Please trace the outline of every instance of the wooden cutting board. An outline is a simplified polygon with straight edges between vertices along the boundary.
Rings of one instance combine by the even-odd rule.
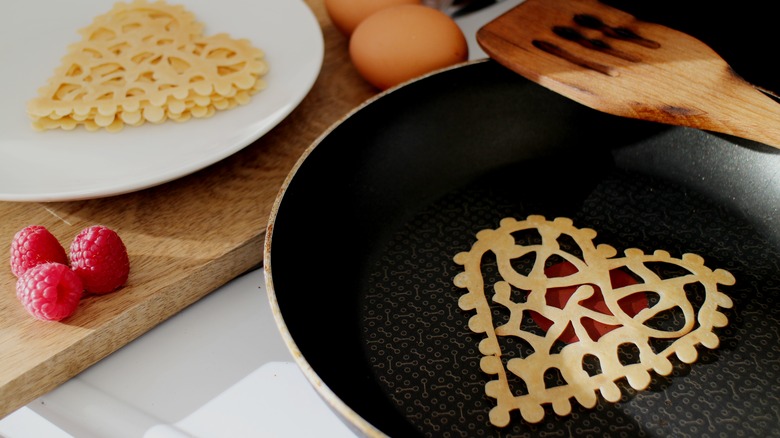
[[[240,274],[260,264],[267,220],[271,207],[282,182],[303,151],[332,124],[377,92],[360,78],[349,62],[346,38],[335,29],[329,20],[321,0],[306,0],[322,26],[325,43],[325,57],[320,75],[309,94],[294,112],[272,131],[240,152],[199,172],[167,184],[131,194],[87,201],[44,203],[0,202],[0,419],[46,393]],[[61,324],[36,321],[26,313],[15,297],[15,279],[9,268],[9,249],[14,233],[31,223],[45,226],[67,247],[80,230],[93,224],[103,224],[118,231],[126,245],[131,259],[131,272],[128,285],[118,292],[106,296],[85,298],[74,315]]]

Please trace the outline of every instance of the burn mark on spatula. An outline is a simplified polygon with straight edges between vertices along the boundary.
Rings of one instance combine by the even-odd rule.
[[[548,41],[540,40],[533,40],[532,43],[534,47],[572,63],[598,72],[610,76],[615,77],[619,75],[618,70],[610,66],[596,62],[568,51],[555,44]]]
[[[588,14],[575,14],[572,21],[578,26],[599,31],[606,37],[634,43],[646,48],[656,49],[660,47],[659,43],[643,37],[626,27],[613,27],[606,24],[598,17]],[[641,61],[641,57],[615,48],[605,40],[597,38],[590,38],[586,36],[576,28],[571,26],[553,26],[552,31],[555,35],[565,40],[574,42],[585,48],[603,53],[629,62],[636,63]],[[549,41],[541,40],[533,40],[532,44],[537,48],[572,63],[612,77],[619,76],[618,70],[611,66],[594,61],[567,50]]]
[[[660,43],[643,37],[627,27],[613,27],[606,24],[598,17],[588,14],[576,14],[573,21],[580,26],[601,31],[606,36],[617,39],[634,43],[647,48],[656,49],[660,48]]]
[[[556,26],[552,29],[554,34],[567,40],[575,42],[584,47],[593,50],[599,51],[630,62],[638,62],[642,60],[635,55],[616,49],[604,40],[593,38],[588,38],[581,33],[576,28],[565,26]]]

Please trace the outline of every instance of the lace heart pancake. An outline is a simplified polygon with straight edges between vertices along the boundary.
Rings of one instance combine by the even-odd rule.
[[[251,95],[266,87],[262,78],[269,70],[263,52],[252,46],[248,40],[233,40],[226,34],[203,36],[201,23],[181,6],[169,5],[161,1],[150,3],[145,0],[136,0],[131,3],[118,3],[107,13],[98,17],[87,27],[79,31],[83,40],[70,46],[60,65],[46,85],[39,90],[39,97],[28,102],[28,112],[35,128],[40,130],[56,128],[69,129],[82,125],[91,130],[102,128],[112,131],[120,130],[125,124],[139,125],[145,122],[160,123],[168,119],[184,121],[192,117],[207,117],[222,109],[228,109],[249,101]]]
[[[616,381],[624,378],[636,390],[646,389],[651,380],[650,371],[667,376],[673,368],[670,358],[673,353],[686,364],[697,360],[697,344],[712,349],[720,344],[713,329],[727,325],[728,319],[718,308],[732,308],[732,300],[718,289],[718,285],[734,285],[735,279],[728,271],[706,267],[701,256],[686,253],[679,260],[664,250],[645,255],[640,249],[627,249],[621,258],[612,246],[594,244],[595,230],[575,228],[569,218],[558,218],[549,222],[543,216],[531,215],[524,221],[508,218],[502,220],[499,228],[480,231],[471,249],[456,255],[454,261],[465,268],[454,280],[455,286],[469,290],[458,301],[463,310],[477,312],[469,320],[469,329],[487,336],[479,343],[481,370],[496,378],[486,383],[485,393],[498,402],[489,415],[492,424],[501,428],[509,424],[511,411],[517,409],[527,422],[536,423],[545,418],[544,404],[550,404],[557,415],[568,415],[571,411],[571,397],[587,409],[597,404],[596,390],[609,402],[617,402],[622,395]],[[500,280],[487,284],[483,271],[483,262],[494,255]],[[524,353],[507,360],[501,338],[512,338],[515,345],[522,346]],[[495,326],[491,302],[510,315],[505,323]],[[623,352],[627,347],[634,351],[634,360],[626,361]],[[696,288],[704,298],[692,299],[691,288]],[[486,290],[492,286],[494,293],[489,301]],[[675,321],[669,322],[669,314],[674,314]]]

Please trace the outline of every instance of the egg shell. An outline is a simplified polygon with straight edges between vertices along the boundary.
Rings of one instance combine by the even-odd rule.
[[[376,87],[383,90],[432,71],[468,60],[468,46],[464,35],[459,27],[449,16],[438,10],[420,5],[402,5],[387,8],[373,14],[360,23],[350,38],[349,51],[352,62],[362,77]]]
[[[386,8],[406,4],[421,4],[422,0],[325,0],[324,3],[326,10],[331,20],[337,29],[344,34],[350,36],[359,23],[372,14]]]

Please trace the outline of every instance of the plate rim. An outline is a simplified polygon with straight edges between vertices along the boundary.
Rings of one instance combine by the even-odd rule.
[[[305,31],[300,33],[307,47],[307,58],[304,67],[297,71],[296,87],[283,90],[282,98],[275,101],[269,109],[264,109],[268,114],[259,119],[254,118],[222,136],[214,142],[202,145],[195,155],[182,162],[172,161],[170,165],[149,173],[140,172],[134,173],[137,169],[127,169],[124,176],[118,179],[103,176],[99,183],[72,183],[63,185],[53,181],[23,190],[15,189],[13,184],[21,182],[19,178],[7,180],[4,187],[0,186],[0,201],[30,202],[74,201],[107,197],[135,192],[176,180],[208,167],[240,151],[262,137],[280,123],[299,106],[312,89],[321,71],[324,59],[324,39],[321,27],[313,11],[303,0],[264,0],[257,8],[283,8],[287,14],[293,15]],[[0,155],[6,155],[2,161],[14,162],[14,153],[19,153],[18,148],[29,143],[16,140],[13,132],[5,132],[0,136]],[[267,41],[253,43],[267,54],[279,38],[267,38]],[[124,129],[164,129],[162,125],[176,125],[169,121],[158,126],[130,127]],[[206,34],[215,34],[226,29],[214,25]],[[248,106],[261,100],[263,95],[263,90],[250,101]],[[240,39],[243,30],[226,30]],[[194,12],[198,20],[209,26],[207,20]],[[187,4],[185,0],[171,0],[170,4]],[[271,75],[275,73],[273,60],[269,60]],[[91,3],[112,5],[100,0],[91,0]],[[56,50],[65,51],[65,44],[58,44]],[[281,81],[288,71],[279,71]],[[28,124],[18,129],[32,131]],[[187,123],[209,122],[207,118],[203,121],[194,120]],[[50,146],[53,142],[45,140],[44,145]],[[230,116],[221,112],[217,116]],[[65,143],[76,141],[67,138]],[[68,135],[72,133],[51,133]],[[39,136],[47,133],[34,133]],[[138,136],[134,130],[131,135]],[[275,86],[271,82],[268,87]]]

